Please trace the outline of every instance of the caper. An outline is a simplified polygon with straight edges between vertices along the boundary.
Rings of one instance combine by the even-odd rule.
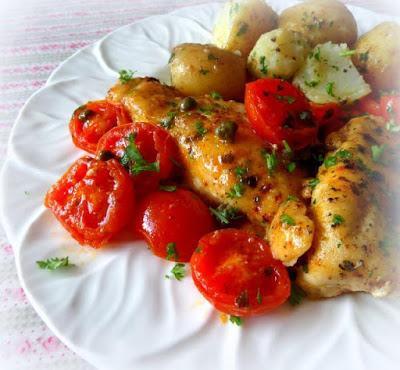
[[[235,138],[235,137],[238,127],[237,123],[232,121],[224,121],[216,128],[215,133],[219,138],[225,141],[233,142]]]
[[[180,106],[180,110],[183,111],[188,111],[196,107],[197,105],[197,103],[195,99],[191,97],[186,97],[181,101]]]

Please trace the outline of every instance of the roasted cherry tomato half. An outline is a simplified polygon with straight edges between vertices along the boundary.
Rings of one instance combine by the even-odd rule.
[[[356,104],[356,110],[357,108],[361,115],[362,114],[368,114],[377,116],[381,116],[382,114],[381,106],[379,101],[375,99],[371,96],[367,96],[363,98]]]
[[[115,126],[132,122],[129,115],[123,106],[119,104],[109,102],[105,100],[100,100],[98,101],[89,102],[75,110],[69,124],[70,130],[74,144],[78,147],[90,153],[95,154],[96,152],[98,142],[103,135]]]
[[[136,214],[135,225],[135,233],[143,236],[149,244],[151,251],[159,257],[174,261],[188,262],[197,246],[199,241],[202,236],[210,232],[214,227],[213,219],[207,206],[193,193],[187,190],[179,189],[173,192],[161,191],[155,192],[150,194],[142,200],[138,207]]]
[[[250,316],[265,313],[277,307],[286,301],[290,294],[291,285],[287,270],[280,261],[273,259],[269,245],[263,240],[245,231],[236,229],[216,230],[200,239],[199,245],[191,259],[192,276],[196,286],[205,298],[214,305],[216,309],[230,315],[241,316]]]
[[[260,79],[246,85],[245,98],[245,106],[250,123],[257,134],[263,139],[273,144],[281,145],[284,140],[288,142],[292,148],[300,149],[316,142],[317,136],[317,127],[312,118],[308,101],[301,91],[290,83],[280,79]]]
[[[95,247],[99,247],[105,243],[125,226],[131,217],[134,206],[134,194],[132,180],[121,165],[115,159],[106,162],[88,157],[82,157],[76,161],[58,181],[48,190],[45,200],[45,206],[50,209],[59,221],[80,244]]]
[[[158,188],[159,181],[170,178],[177,172],[179,164],[179,150],[175,140],[166,130],[152,124],[146,123],[136,123],[115,127],[105,134],[98,143],[97,154],[98,158],[103,159],[114,157],[119,159],[132,175],[135,183],[135,188],[138,195],[142,195]]]
[[[393,119],[398,125],[400,122],[400,95],[383,95],[381,98],[380,102],[381,114],[387,120],[391,120]]]

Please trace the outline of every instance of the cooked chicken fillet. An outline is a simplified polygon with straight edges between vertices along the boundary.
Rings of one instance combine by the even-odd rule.
[[[368,292],[375,296],[384,296],[391,290],[398,275],[398,258],[395,254],[398,248],[394,239],[394,231],[398,223],[389,210],[398,211],[394,204],[399,192],[397,171],[399,162],[395,149],[394,136],[400,134],[388,132],[381,118],[365,116],[353,119],[342,129],[330,135],[327,139],[327,145],[331,149],[318,173],[319,183],[313,191],[311,204],[313,217],[315,224],[315,234],[313,245],[308,254],[307,268],[298,268],[298,284],[312,297],[332,297],[346,292],[361,291]]]
[[[109,90],[108,99],[122,103],[130,113],[134,121],[169,126],[169,131],[177,140],[185,169],[186,183],[194,190],[201,194],[211,202],[233,206],[245,214],[253,226],[262,226],[262,233],[265,233],[280,204],[290,195],[299,195],[301,191],[301,183],[304,177],[299,169],[290,174],[282,164],[277,164],[276,169],[268,170],[263,152],[266,148],[262,141],[252,132],[245,114],[243,104],[213,99],[209,96],[196,98],[194,103],[184,105],[183,96],[173,88],[161,84],[156,80],[148,78],[136,78],[124,84],[119,83]],[[236,134],[232,135],[232,122],[238,126]]]

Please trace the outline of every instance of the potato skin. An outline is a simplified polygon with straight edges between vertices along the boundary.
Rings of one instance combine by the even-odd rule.
[[[353,57],[353,62],[371,85],[377,89],[387,90],[400,88],[400,25],[394,22],[383,22],[362,36],[356,43],[356,53]]]
[[[341,2],[334,0],[309,0],[299,4],[288,8],[281,13],[279,20],[279,27],[293,30],[304,34],[309,40],[312,46],[329,41],[336,43],[346,43],[350,46],[354,44],[357,39],[357,25],[353,15]]]
[[[224,99],[242,100],[243,96],[246,79],[246,67],[245,60],[236,54],[229,51],[220,49],[212,45],[206,44],[201,44],[185,43],[174,48],[170,64],[171,77],[172,85],[184,94],[196,96],[208,94],[215,91],[221,94]]]
[[[213,44],[223,49],[226,49],[234,52],[239,51],[244,58],[246,58],[260,36],[264,33],[276,28],[278,16],[263,0],[253,0],[233,1],[231,0],[225,4],[217,19],[213,34]]]
[[[297,32],[285,29],[276,29],[262,35],[258,40],[248,58],[248,68],[252,76],[256,78],[266,78],[268,77],[290,79],[300,67],[303,63],[310,49],[309,45],[303,35]]]

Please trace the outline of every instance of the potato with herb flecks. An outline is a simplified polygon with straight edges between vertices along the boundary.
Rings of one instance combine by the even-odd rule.
[[[194,44],[189,43],[179,45],[174,48],[170,63],[171,79],[172,85],[185,95],[189,95],[198,96],[218,92],[225,99],[241,100],[243,97],[244,88],[246,77],[246,69],[245,60],[236,54],[229,51],[220,49],[212,45],[204,44]]]
[[[346,44],[339,45],[328,42],[328,43],[317,45],[307,58],[305,63],[296,74],[293,80],[293,84],[297,86],[302,90],[309,100],[317,104],[334,103],[351,103],[369,94],[371,90],[369,86],[363,79],[352,62],[351,57],[353,51],[349,50]]]
[[[281,13],[279,20],[279,27],[293,30],[304,34],[309,40],[313,46],[330,41],[336,43],[346,43],[351,46],[357,39],[357,25],[353,15],[344,4],[336,0],[309,0],[288,8]]]
[[[277,23],[277,14],[262,0],[237,0],[227,2],[224,6],[216,22],[213,34],[213,44],[223,49],[234,51],[239,51],[243,57],[247,57],[260,35],[275,28]]]
[[[300,33],[294,31],[283,29],[277,29],[262,35],[257,42],[250,54],[248,60],[248,68],[253,77],[258,78],[264,78],[268,77],[290,79],[303,63],[310,49],[308,43]]]
[[[353,61],[359,70],[364,76],[368,82],[376,88],[386,90],[395,89],[400,87],[400,25],[394,22],[385,22],[380,24],[359,38],[356,44],[356,53],[353,57]]]

